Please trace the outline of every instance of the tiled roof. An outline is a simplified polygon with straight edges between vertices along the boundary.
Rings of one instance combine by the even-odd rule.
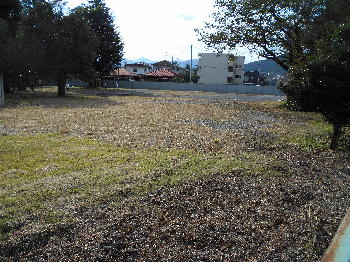
[[[163,68],[158,70],[145,74],[145,76],[149,76],[164,77],[176,77],[179,75],[177,74],[176,74],[169,70],[165,68]]]
[[[124,76],[137,77],[138,75],[132,72],[131,72],[124,68],[120,68],[115,70],[114,70],[112,74],[112,75],[119,76],[117,75],[121,76]]]

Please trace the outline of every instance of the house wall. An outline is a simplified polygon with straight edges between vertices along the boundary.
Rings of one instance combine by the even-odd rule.
[[[233,56],[228,54],[206,53],[200,53],[198,65],[199,69],[197,74],[200,78],[198,83],[209,84],[230,84],[239,85],[243,84],[244,76],[244,66],[245,56],[236,56],[232,60]]]
[[[141,65],[136,66],[131,65],[127,65],[125,66],[126,70],[127,70],[134,73],[139,75],[143,75],[148,73],[151,72],[151,69],[145,66],[139,66]],[[133,70],[136,69],[136,72]]]

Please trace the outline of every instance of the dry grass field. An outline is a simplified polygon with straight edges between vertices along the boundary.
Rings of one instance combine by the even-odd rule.
[[[54,88],[47,87],[31,92],[13,94],[6,98],[6,107],[0,111],[0,260],[9,261],[286,261],[318,261],[327,247],[350,203],[350,166],[349,141],[343,141],[340,150],[335,152],[328,149],[330,127],[318,114],[294,112],[285,109],[282,102],[241,102],[216,97],[205,93],[170,92],[162,91],[138,92],[131,90],[83,90],[71,87],[65,98],[57,98]]]

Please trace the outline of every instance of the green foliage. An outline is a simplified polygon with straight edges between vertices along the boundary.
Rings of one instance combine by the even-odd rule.
[[[341,134],[343,127],[350,126],[350,27],[350,23],[340,25],[328,24],[328,34],[314,43],[314,49],[305,61],[290,69],[290,81],[280,88],[288,95],[288,103],[296,109],[316,111],[322,113],[326,120],[332,124],[334,131],[331,144],[331,148],[335,148]]]
[[[197,83],[199,78],[197,72],[198,74],[198,67],[194,67],[196,68],[192,68],[192,72],[191,81],[195,83]],[[188,64],[187,63],[185,69],[187,69],[188,70],[185,75],[184,78],[185,82],[190,82],[190,65]]]
[[[24,57],[26,57],[30,70],[38,74],[57,80],[58,84],[58,91],[59,95],[64,95],[66,79],[70,75],[78,74],[88,70],[92,67],[92,63],[95,58],[95,51],[98,43],[94,34],[87,23],[75,14],[64,15],[63,7],[46,1],[34,2],[32,6],[27,9],[27,13],[23,19],[22,28]],[[32,55],[35,51],[35,56]]]
[[[20,60],[18,56],[18,45],[16,37],[17,30],[20,19],[21,7],[19,0],[2,0],[0,4],[0,62],[0,72],[5,74],[6,79],[16,74],[19,70],[21,66]],[[5,89],[7,89],[7,81],[5,81]]]
[[[115,69],[119,66],[122,60],[123,54],[123,44],[120,36],[114,25],[114,19],[110,13],[110,9],[108,8],[103,0],[90,0],[87,5],[80,7],[76,8],[74,11],[76,15],[85,19],[88,23],[90,27],[97,37],[99,41],[98,49],[97,47],[96,52],[96,57],[93,63],[93,67],[96,72],[101,75],[108,75]]]
[[[180,83],[184,83],[187,81],[182,77],[175,77],[170,80],[173,82]]]
[[[217,10],[213,17],[215,22],[207,24],[206,31],[200,32],[203,40],[210,46],[221,48],[233,48],[238,45],[243,45],[262,56],[273,60],[283,68],[289,70],[289,83],[280,88],[287,94],[289,105],[295,109],[312,110],[322,113],[326,120],[332,124],[334,129],[332,138],[331,147],[334,148],[342,132],[342,128],[350,124],[350,48],[349,34],[350,16],[350,6],[342,0],[288,0],[284,1],[268,0],[237,0],[233,1],[223,0],[216,0]]]
[[[0,23],[3,22],[7,23],[8,27],[8,31],[7,33],[12,36],[15,36],[16,31],[20,17],[21,9],[21,5],[19,0],[2,0],[0,4]]]
[[[5,72],[5,78],[11,80],[12,88],[29,85],[34,88],[39,78],[44,79],[56,80],[58,85],[58,95],[64,95],[66,79],[70,75],[93,76],[95,71],[99,74],[108,74],[121,63],[123,46],[119,34],[114,27],[114,22],[109,9],[102,0],[90,1],[88,5],[71,11],[65,7],[65,2],[45,0],[44,1],[24,0],[20,1],[16,0],[10,1],[1,1],[0,22],[0,35],[2,42],[0,48],[0,71]],[[19,30],[16,32],[17,24]]]
[[[304,43],[310,27],[319,14],[325,7],[326,0],[287,0],[283,1],[269,0],[252,0],[248,1],[244,0],[216,0],[216,11],[213,16],[213,22],[207,24],[205,29],[199,32],[202,39],[208,46],[217,48],[221,50],[228,48],[231,49],[237,46],[244,46],[263,57],[273,60],[284,69],[288,69],[292,65],[297,64],[304,56],[304,54],[307,50]]]

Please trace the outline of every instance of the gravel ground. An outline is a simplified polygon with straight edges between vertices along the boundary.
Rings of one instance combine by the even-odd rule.
[[[279,171],[279,175],[248,174],[239,169],[223,174],[212,174],[198,180],[167,188],[162,187],[141,197],[128,196],[121,202],[107,201],[94,209],[87,208],[76,211],[76,223],[70,224],[31,228],[17,232],[7,241],[0,242],[0,260],[7,261],[287,261],[315,262],[320,260],[350,203],[350,158],[348,153],[325,150],[304,150],[294,145],[276,143],[277,138],[290,131],[288,127],[306,124],[308,115],[258,109],[255,104],[239,103],[234,102],[235,96],[174,93],[161,93],[140,91],[136,94],[124,91],[115,100],[103,97],[87,102],[83,101],[78,105],[73,102],[39,101],[37,105],[30,105],[31,109],[19,107],[8,108],[0,112],[2,130],[18,130],[31,133],[58,132],[64,126],[68,134],[97,137],[118,145],[138,148],[153,146],[170,149],[181,148],[213,153],[213,140],[219,153],[253,152],[278,159],[281,163],[270,168]]]
[[[172,188],[161,188],[137,200],[129,200],[116,206],[110,203],[97,210],[81,210],[80,222],[73,227],[62,226],[61,228],[41,230],[36,234],[32,232],[24,233],[14,236],[13,240],[0,247],[1,252],[16,261],[23,259],[33,261],[302,261],[319,261],[344,213],[350,198],[347,190],[350,186],[349,169],[333,172],[338,163],[322,163],[322,159],[333,158],[328,154],[312,155],[300,152],[296,154],[281,156],[292,172],[288,177],[274,177],[248,176],[237,170],[227,174],[214,174],[198,181],[191,182]],[[308,157],[312,157],[312,161],[304,161]]]
[[[169,149],[192,149],[204,152],[212,151],[214,142],[216,149],[239,153],[249,148],[254,144],[263,146],[260,140],[268,141],[275,138],[274,132],[268,129],[282,127],[285,123],[293,124],[294,120],[282,115],[283,121],[278,120],[282,116],[265,112],[260,112],[252,108],[245,103],[234,101],[235,94],[227,94],[192,92],[153,91],[147,90],[92,90],[72,89],[68,94],[81,94],[94,95],[93,98],[83,100],[77,103],[73,99],[64,101],[51,97],[34,102],[24,107],[15,105],[11,108],[4,110],[0,115],[6,125],[2,129],[14,131],[19,130],[31,133],[61,133],[100,138],[117,145],[140,148],[155,147]],[[250,98],[254,97],[258,100],[266,99],[270,96],[260,96],[240,95],[243,97]]]
[[[94,90],[89,91],[89,94],[97,95],[102,96],[114,96],[112,95],[121,96],[130,96],[151,97],[172,98],[176,97],[188,99],[193,102],[196,103],[198,99],[212,102],[213,101],[229,101],[252,102],[259,102],[278,101],[283,100],[287,97],[283,96],[263,95],[237,94],[235,93],[219,93],[187,91],[181,91],[177,92],[171,91],[160,91],[141,89],[107,89],[102,92]],[[73,91],[77,93],[82,93],[86,94],[85,90],[82,91],[78,89]],[[182,99],[175,102],[183,103]]]

